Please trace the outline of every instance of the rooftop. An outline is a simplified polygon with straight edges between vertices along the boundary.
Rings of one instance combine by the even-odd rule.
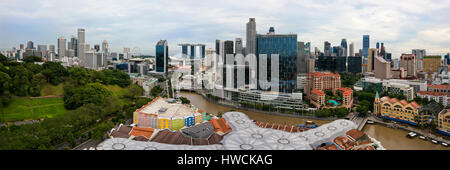
[[[168,118],[177,117],[194,116],[194,114],[199,114],[196,111],[187,105],[179,103],[170,103],[170,100],[166,98],[162,98],[158,97],[136,111],[137,112],[148,114],[158,115],[160,117],[166,117]]]
[[[428,87],[436,89],[450,89],[450,85],[433,85],[429,84]]]
[[[310,92],[316,94],[320,96],[325,96],[326,95],[323,91],[316,89],[314,89]]]
[[[189,136],[193,138],[207,138],[212,134],[214,133],[214,129],[213,125],[209,122],[207,122],[205,123],[199,124],[192,127],[181,129],[182,133]]]
[[[327,76],[340,76],[338,73],[334,74],[336,73],[328,72],[315,72],[311,73],[307,73],[308,76],[318,77]]]

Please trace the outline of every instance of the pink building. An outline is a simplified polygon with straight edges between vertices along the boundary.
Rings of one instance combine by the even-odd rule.
[[[375,58],[374,65],[375,69],[374,70],[375,77],[381,79],[388,79],[392,78],[392,76],[390,62],[387,61],[381,57],[377,56]]]

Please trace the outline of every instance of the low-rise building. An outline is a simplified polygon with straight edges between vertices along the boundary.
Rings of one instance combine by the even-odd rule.
[[[396,121],[413,125],[418,125],[423,123],[426,117],[419,112],[419,110],[421,106],[415,102],[410,103],[405,100],[403,100],[399,101],[398,99],[394,98],[390,98],[387,96],[385,96],[380,99],[378,95],[377,94],[374,104],[374,113],[380,117]]]
[[[450,109],[444,109],[438,114],[437,125],[437,131],[440,133],[444,134],[448,136],[450,136]]]
[[[450,99],[450,95],[444,93],[438,92],[420,91],[419,90],[418,97],[425,98],[426,98],[430,101],[433,100],[437,102],[438,103],[440,103],[445,106],[449,106],[448,105]]]
[[[444,93],[450,95],[450,85],[428,85],[428,91],[433,92],[437,92]]]
[[[157,97],[152,101],[142,107],[134,112],[133,117],[133,123],[139,127],[143,127],[145,128],[150,127],[156,129],[165,129],[178,130],[184,127],[190,127],[196,124],[203,122],[204,113],[199,113],[197,109],[191,106],[183,104],[173,99],[163,98]]]
[[[316,89],[313,89],[310,94],[310,100],[311,104],[315,105],[318,108],[320,108],[325,105],[325,96],[326,96],[324,92],[320,90]]]
[[[346,107],[348,109],[352,108],[353,104],[353,90],[349,88],[338,88],[337,93],[339,95],[342,97],[342,106]]]

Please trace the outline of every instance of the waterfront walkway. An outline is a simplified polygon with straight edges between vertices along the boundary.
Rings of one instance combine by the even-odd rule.
[[[420,129],[406,125],[393,122],[394,121],[385,122],[380,118],[374,116],[370,116],[369,118],[368,116],[368,120],[384,125],[391,128],[401,129],[410,132],[414,132],[420,135],[427,137],[427,139],[432,139],[436,140],[440,142],[444,142],[448,144],[450,144],[450,141],[445,139],[441,136],[436,135],[430,132],[430,130],[426,130]]]

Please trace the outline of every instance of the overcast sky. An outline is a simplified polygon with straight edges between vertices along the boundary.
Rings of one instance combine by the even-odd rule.
[[[158,40],[165,39],[169,42],[169,54],[174,55],[180,53],[182,49],[176,44],[186,42],[207,44],[211,49],[216,39],[233,40],[239,36],[245,41],[245,30],[249,17],[256,18],[257,32],[263,34],[267,33],[270,26],[274,27],[276,33],[298,33],[298,41],[311,42],[313,47],[318,47],[322,52],[324,40],[331,42],[332,46],[339,45],[342,38],[346,38],[348,43],[355,42],[355,52],[362,48],[362,35],[370,34],[370,46],[375,47],[376,42],[384,42],[388,52],[393,53],[393,58],[398,58],[401,53],[411,53],[411,49],[426,49],[428,54],[441,54],[450,52],[450,0],[348,0],[230,0],[224,1],[202,0],[148,0],[144,1],[134,0],[75,0],[71,1],[61,0],[0,0],[0,49],[16,47],[30,40],[37,44],[56,45],[57,38],[62,36],[67,39],[77,35],[77,28],[86,28],[86,42],[92,46],[107,40],[112,50],[122,53],[124,47],[139,49],[140,53],[154,55],[155,47]]]

